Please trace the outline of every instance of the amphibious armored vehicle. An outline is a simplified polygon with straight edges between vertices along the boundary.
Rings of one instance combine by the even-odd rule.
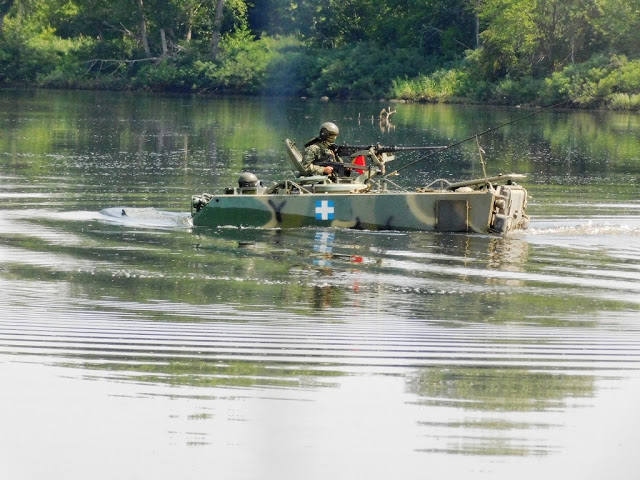
[[[328,227],[382,230],[492,233],[503,234],[528,227],[529,219],[525,212],[527,204],[527,190],[514,182],[525,176],[516,174],[500,175],[453,183],[443,179],[439,179],[424,187],[411,191],[393,190],[392,174],[385,173],[387,163],[394,159],[393,152],[404,148],[372,146],[348,148],[350,162],[339,165],[349,176],[305,176],[301,153],[293,142],[286,139],[286,152],[299,175],[266,187],[253,173],[242,173],[236,187],[227,188],[220,194],[203,193],[192,197],[192,225],[207,227],[272,228]]]

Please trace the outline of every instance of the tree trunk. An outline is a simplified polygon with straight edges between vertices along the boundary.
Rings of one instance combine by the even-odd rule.
[[[141,40],[145,54],[150,58],[151,54],[147,33],[147,24],[146,19],[144,13],[144,9],[143,0],[138,0],[138,6],[140,17]]]
[[[222,20],[224,5],[224,0],[217,0],[212,36],[212,49],[211,51],[213,59],[217,57],[219,50],[220,33],[221,29]]]
[[[164,28],[161,28],[160,31],[161,40],[162,50],[163,55],[166,55],[168,51],[166,37]]]
[[[482,9],[482,0],[477,0],[474,8],[475,18],[474,32],[475,40],[475,49],[479,49],[481,45],[480,30],[480,13]]]
[[[186,33],[185,38],[187,42],[190,42],[192,38],[193,26],[193,19],[195,15],[197,8],[193,6],[191,6],[187,12],[187,20],[186,29],[187,29]]]

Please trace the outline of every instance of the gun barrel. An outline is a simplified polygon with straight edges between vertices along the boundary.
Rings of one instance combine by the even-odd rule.
[[[433,150],[443,149],[447,147],[443,146],[387,146],[382,146],[376,149],[378,150],[376,151],[385,152],[408,151]]]
[[[339,156],[344,155],[350,155],[362,151],[368,151],[373,148],[376,153],[389,153],[401,151],[405,151],[436,150],[445,149],[448,147],[442,146],[386,146],[378,144],[376,145],[335,145],[333,148]]]

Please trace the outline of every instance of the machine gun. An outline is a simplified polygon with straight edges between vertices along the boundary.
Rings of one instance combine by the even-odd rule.
[[[378,143],[378,144],[366,146],[348,145],[342,145],[332,144],[328,147],[339,157],[346,156],[352,156],[361,152],[364,154],[373,150],[376,155],[384,153],[391,153],[403,151],[414,151],[435,150],[444,149],[447,147],[441,146],[384,146]]]
[[[446,147],[434,146],[402,147],[400,146],[385,146],[378,144],[366,146],[352,145],[343,145],[331,144],[329,147],[337,157],[338,161],[333,161],[314,162],[316,165],[333,167],[336,175],[340,177],[346,176],[350,176],[353,171],[361,174],[368,170],[370,175],[384,173],[384,166],[385,162],[395,159],[391,153],[401,151],[430,150],[436,150],[445,148]],[[373,161],[368,168],[364,157],[368,157]],[[345,162],[342,161],[341,157],[345,157]],[[375,170],[371,168],[371,165],[375,166]]]
[[[393,153],[403,151],[438,150],[447,148],[442,146],[418,146],[414,147],[392,146],[385,146],[379,144],[364,146],[343,144],[343,145],[332,144],[328,146],[335,154],[338,158],[345,157],[349,157],[352,163],[330,162],[323,162],[318,164],[324,166],[333,166],[338,176],[350,176],[352,171],[363,173],[367,168],[365,161],[361,156],[369,156],[376,167],[376,174],[384,174],[385,169],[384,164],[388,161],[393,160]]]

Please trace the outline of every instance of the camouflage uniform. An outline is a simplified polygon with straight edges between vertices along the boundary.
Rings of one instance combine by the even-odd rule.
[[[304,152],[302,163],[303,166],[307,172],[306,176],[317,175],[323,175],[325,166],[317,165],[317,163],[332,162],[340,161],[326,143],[318,138],[317,140],[307,146]]]

